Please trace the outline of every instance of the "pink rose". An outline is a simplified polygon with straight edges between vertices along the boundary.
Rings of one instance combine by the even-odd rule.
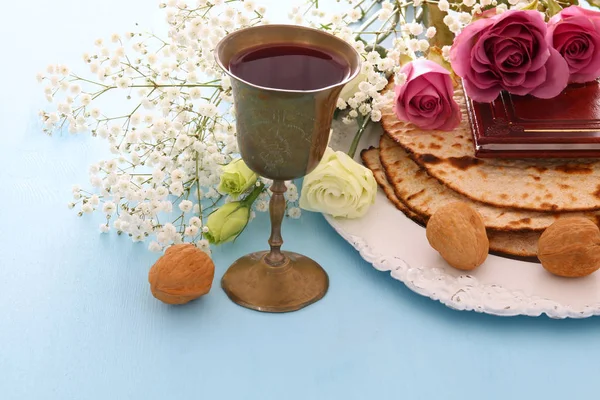
[[[406,75],[406,81],[403,85],[395,87],[395,96],[394,111],[399,119],[410,122],[422,129],[452,130],[460,123],[461,115],[459,107],[453,98],[453,89],[450,72],[435,62],[423,59],[419,59],[406,64],[400,71]]]
[[[547,44],[546,37],[547,27],[539,12],[530,10],[511,10],[495,16],[478,20],[468,25],[464,29],[455,39],[450,52],[451,65],[457,75],[463,78],[466,91],[473,100],[481,102],[489,102],[494,100],[502,90],[518,95],[530,95],[541,98],[551,98],[556,96],[566,87],[568,79],[568,65],[559,52]]]
[[[570,6],[552,17],[548,23],[547,39],[550,45],[564,57],[568,65],[570,75],[569,82],[585,83],[600,77],[600,12],[592,11],[576,6]]]

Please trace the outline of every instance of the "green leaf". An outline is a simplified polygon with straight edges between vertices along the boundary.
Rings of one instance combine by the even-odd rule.
[[[443,21],[443,20],[447,13],[440,10],[437,4],[429,3],[424,3],[423,8],[423,22],[426,27],[436,27],[436,35],[429,40],[431,46],[443,47],[445,45],[450,45],[453,43],[454,35]]]
[[[562,9],[562,8],[556,0],[545,0],[546,6],[546,14],[547,14],[549,18],[559,13]]]
[[[413,59],[410,55],[406,54],[401,54],[400,59],[399,61],[401,66],[403,66],[413,61]]]
[[[443,58],[442,52],[440,48],[433,46],[435,47],[430,47],[427,57],[428,60],[435,62],[446,69],[451,73],[451,77],[452,81],[454,87],[458,87],[460,84],[460,78],[455,73],[450,63]]]
[[[538,0],[534,0],[526,6],[521,9],[523,10],[537,10],[538,8],[539,3]]]

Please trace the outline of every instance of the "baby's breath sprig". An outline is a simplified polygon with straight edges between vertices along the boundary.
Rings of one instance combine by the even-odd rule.
[[[65,65],[50,65],[38,78],[53,109],[40,113],[46,133],[67,131],[73,134],[87,132],[107,142],[113,157],[90,165],[90,191],[77,186],[73,187],[73,201],[68,205],[81,215],[100,212],[106,220],[99,226],[102,233],[113,229],[137,242],[149,241],[149,250],[160,251],[170,244],[191,242],[206,251],[210,251],[205,235],[209,231],[205,224],[206,217],[228,199],[216,190],[221,174],[221,168],[238,156],[230,80],[218,68],[213,57],[213,50],[217,42],[235,29],[266,23],[264,7],[258,6],[251,0],[200,0],[193,7],[184,1],[169,1],[159,5],[165,10],[169,31],[166,39],[151,33],[139,32],[112,35],[108,40],[97,39],[93,50],[82,57],[88,68],[87,73],[73,72]],[[299,218],[297,187],[289,182],[288,197],[288,216]],[[264,198],[255,202],[254,209],[261,211],[268,209]],[[110,101],[117,101],[121,109],[116,111]],[[265,187],[263,197],[269,195]]]
[[[128,32],[95,41],[93,50],[81,56],[87,67],[87,72],[74,72],[64,65],[51,64],[37,77],[51,106],[40,113],[46,133],[67,131],[73,134],[87,132],[107,142],[112,157],[92,164],[89,170],[89,191],[75,185],[69,206],[81,215],[97,212],[103,215],[102,233],[113,229],[135,241],[148,242],[149,250],[159,251],[174,243],[190,242],[209,252],[207,217],[224,202],[233,200],[217,190],[223,167],[238,157],[235,122],[230,81],[215,63],[213,52],[216,44],[229,33],[241,28],[268,23],[265,7],[257,5],[254,0],[196,0],[193,5],[185,0],[170,0],[159,5],[164,9],[168,30],[166,39],[145,31]],[[337,102],[338,114],[344,123],[356,126],[356,133],[348,154],[354,155],[361,137],[371,123],[380,121],[382,107],[389,102],[394,91],[383,91],[389,83],[402,84],[406,78],[401,72],[402,65],[414,58],[432,56],[447,62],[451,39],[475,18],[493,7],[495,13],[531,6],[528,0],[343,0],[349,7],[335,12],[324,11],[327,0],[309,0],[300,6],[291,8],[289,15],[292,22],[325,30],[351,44],[363,58],[362,69],[356,79],[345,86]],[[262,193],[253,195],[253,213],[268,211],[269,180],[262,179],[256,183]],[[289,181],[286,196],[288,202],[287,215],[292,218],[300,217],[298,188]],[[548,0],[538,0],[541,13]],[[552,8],[563,7],[563,2],[556,1]]]

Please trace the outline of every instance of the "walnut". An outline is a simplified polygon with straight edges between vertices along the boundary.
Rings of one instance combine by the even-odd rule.
[[[564,277],[581,277],[591,274],[600,268],[600,230],[596,224],[585,218],[563,218],[559,219],[545,230],[538,241],[538,257],[544,268],[553,274]]]
[[[454,202],[439,209],[428,221],[426,231],[427,238],[431,246],[452,266],[461,270],[471,270],[481,265],[487,259],[489,248],[489,243],[483,219],[479,213],[467,204],[463,202]]]
[[[184,304],[209,292],[211,288],[214,276],[214,263],[207,254],[191,244],[180,244],[169,247],[163,256],[159,258],[150,270],[148,277],[152,294],[158,299],[169,304]]]

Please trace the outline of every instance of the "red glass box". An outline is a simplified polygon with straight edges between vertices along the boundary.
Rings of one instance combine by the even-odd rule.
[[[600,157],[600,83],[595,81],[590,83],[569,85],[560,95],[551,99],[541,99],[530,96],[517,96],[502,92],[498,98],[490,103],[473,102],[466,93],[468,116],[474,139],[476,157],[515,158],[561,158]]]

